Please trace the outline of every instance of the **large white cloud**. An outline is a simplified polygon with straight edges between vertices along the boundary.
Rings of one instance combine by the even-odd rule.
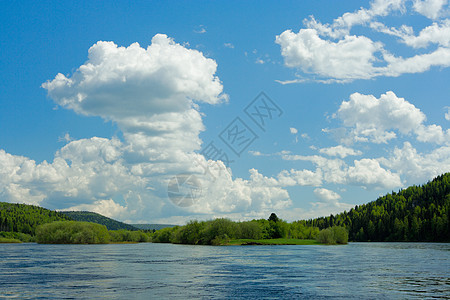
[[[368,79],[380,76],[399,76],[406,73],[417,73],[424,72],[435,66],[440,67],[450,67],[450,32],[448,19],[440,19],[436,20],[430,25],[423,28],[416,37],[411,26],[404,24],[397,28],[388,26],[378,20],[396,12],[400,15],[411,14],[413,10],[433,19],[437,19],[444,9],[447,1],[415,1],[414,5],[403,0],[378,0],[372,1],[369,9],[363,8],[351,13],[346,13],[336,19],[330,24],[322,24],[313,17],[304,21],[306,28],[302,28],[296,33],[289,29],[277,36],[275,42],[280,45],[283,58],[286,66],[301,71],[305,76],[293,80],[279,81],[284,84],[312,80],[323,82],[346,82],[358,79]],[[422,51],[408,57],[393,53],[380,41],[365,35],[351,35],[351,29],[355,26],[367,27],[377,32],[394,36],[413,49],[424,48],[431,44],[438,45],[438,49],[430,49],[426,52]]]
[[[219,79],[215,75],[217,65],[215,61],[207,58],[199,51],[185,48],[163,34],[158,34],[153,37],[151,45],[144,49],[137,42],[127,47],[119,47],[112,42],[99,41],[89,49],[88,60],[69,78],[60,73],[53,80],[43,84],[49,95],[57,104],[74,110],[79,113],[102,116],[116,121],[138,116],[148,117],[157,114],[172,112],[182,112],[189,108],[192,100],[214,104],[223,100],[225,96],[221,95],[223,87]]]
[[[158,161],[185,160],[186,153],[199,149],[201,142],[197,135],[204,129],[200,114],[196,109],[195,102],[215,104],[227,100],[227,95],[222,93],[223,88],[219,79],[215,74],[217,65],[214,60],[204,57],[201,52],[183,47],[165,35],[157,34],[152,38],[152,44],[145,49],[135,43],[127,47],[119,47],[111,42],[98,42],[89,49],[88,60],[76,70],[70,78],[60,73],[54,79],[43,84],[49,95],[57,104],[81,114],[101,116],[105,119],[115,121],[124,134],[129,150],[136,159]]]

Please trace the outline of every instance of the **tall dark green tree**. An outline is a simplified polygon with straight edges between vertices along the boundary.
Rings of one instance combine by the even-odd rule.
[[[280,221],[279,220],[278,216],[274,213],[271,213],[271,214],[268,219],[268,221],[272,221],[276,223],[276,222]]]

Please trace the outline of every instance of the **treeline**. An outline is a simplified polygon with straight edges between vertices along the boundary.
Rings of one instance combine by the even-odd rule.
[[[61,213],[67,216],[71,219],[77,221],[90,222],[105,225],[108,230],[118,230],[122,229],[127,230],[139,230],[139,229],[131,225],[112,219],[97,213],[86,211],[65,211]]]
[[[273,213],[268,220],[263,219],[244,222],[236,222],[226,219],[219,219],[208,221],[192,221],[184,226],[177,226],[156,231],[152,236],[153,242],[168,242],[172,243],[209,245],[222,244],[231,239],[313,239],[335,241],[340,244],[342,232],[333,228],[344,227],[348,233],[348,241],[414,241],[437,242],[450,242],[450,173],[446,173],[421,186],[413,186],[395,193],[388,194],[370,203],[358,206],[347,212],[314,219],[297,221],[288,223],[280,219]],[[72,219],[68,215],[31,205],[15,204],[0,202],[0,237],[7,239],[19,239],[27,241],[33,238],[39,225],[59,221],[67,221]],[[136,241],[149,241],[151,234],[147,232],[136,231],[136,233],[122,229],[117,231],[108,231],[109,240],[115,242]],[[121,223],[94,213],[84,212],[80,213],[72,212],[72,216],[79,216],[96,223],[102,222],[111,229],[115,228],[111,224]],[[20,236],[12,233],[22,233]]]
[[[56,221],[71,220],[69,217],[61,213],[36,206],[30,205],[0,202],[0,231],[7,232],[19,232],[31,235],[35,234],[36,227],[42,224],[48,223]]]
[[[128,231],[123,229],[109,232],[105,225],[96,224],[96,223],[76,221],[58,221],[56,222],[44,224],[37,227],[36,232],[35,241],[39,243],[52,244],[102,244],[111,243],[134,242],[149,242],[151,238],[150,234],[145,233],[142,231]]]
[[[450,242],[450,173],[446,173],[421,186],[412,186],[397,193],[393,192],[367,204],[357,206],[348,212],[344,212],[337,215],[308,220],[305,224],[323,229],[337,225],[346,227],[349,233],[349,241],[408,241],[431,242]]]
[[[236,239],[255,239],[253,240],[268,239],[288,238],[297,239],[314,239],[319,233],[319,228],[306,225],[306,221],[299,221],[288,223],[280,219],[273,213],[268,220],[264,219],[241,222],[234,222],[228,219],[218,219],[207,221],[189,221],[186,225],[169,228],[164,228],[155,232],[152,237],[152,242],[182,244],[205,245],[217,245],[226,244],[228,241]]]

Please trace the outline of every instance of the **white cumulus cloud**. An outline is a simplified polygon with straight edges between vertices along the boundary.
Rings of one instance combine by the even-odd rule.
[[[333,201],[337,200],[341,198],[341,196],[335,192],[324,188],[316,188],[314,191],[315,196],[321,200],[328,201]]]
[[[422,184],[439,175],[450,171],[450,146],[443,146],[432,150],[427,153],[421,153],[416,150],[410,142],[404,142],[403,147],[401,148],[396,147],[388,157],[378,159],[381,163],[403,175],[406,180],[411,184]]]
[[[418,141],[439,144],[445,144],[450,142],[450,130],[444,130],[440,125],[425,125],[426,117],[422,111],[403,98],[398,97],[395,93],[389,91],[377,98],[372,95],[365,95],[357,93],[352,94],[349,101],[343,101],[336,115],[349,130],[348,135],[349,139],[354,142],[362,142],[387,143],[389,140],[397,138],[397,132],[403,135],[414,134]]]
[[[297,33],[288,30],[276,37],[276,41],[281,47],[281,53],[284,58],[286,67],[297,68],[308,74],[316,74],[322,77],[329,78],[327,77],[343,80],[350,80],[358,78],[370,78],[374,76],[377,70],[372,64],[376,59],[375,54],[381,50],[381,44],[375,43],[371,40],[363,36],[347,36],[338,42],[322,39],[316,29],[308,29],[302,29]]]
[[[450,29],[448,19],[437,19],[442,13],[448,1],[442,0],[414,1],[413,9],[405,0],[377,0],[371,2],[370,8],[362,8],[354,12],[348,12],[337,18],[331,24],[323,24],[313,17],[304,21],[305,28],[301,28],[297,33],[289,29],[277,36],[275,42],[280,45],[283,58],[286,66],[301,71],[296,79],[277,81],[284,84],[293,83],[299,83],[311,80],[324,83],[341,82],[347,82],[359,79],[368,79],[383,76],[397,77],[403,74],[424,72],[433,67],[450,67]],[[385,44],[367,35],[352,35],[351,31],[354,26],[367,27],[376,32],[393,36],[414,50],[418,48],[426,48],[433,43],[437,48],[419,52],[407,57],[391,52]],[[413,14],[413,10],[435,20],[431,25],[423,27],[418,35],[415,35],[411,26],[403,24],[398,27],[389,27],[380,21],[390,15],[401,16]]]
[[[310,185],[319,186],[323,183],[344,184],[359,186],[366,189],[381,188],[392,188],[404,186],[399,173],[392,172],[381,165],[377,159],[364,158],[360,160],[354,160],[352,165],[348,165],[344,160],[335,158],[331,159],[316,155],[308,156],[285,154],[281,159],[296,161],[311,161],[316,167],[315,171],[305,170],[297,171],[292,169],[289,173],[285,171],[279,174],[284,174],[283,182],[289,182],[293,185],[297,185],[294,179],[288,180],[299,171],[302,174],[308,174],[309,178],[316,178]]]

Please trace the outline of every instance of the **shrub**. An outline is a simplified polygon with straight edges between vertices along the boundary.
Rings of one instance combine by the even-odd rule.
[[[144,242],[149,242],[150,239],[148,235],[141,231],[131,231],[123,229],[119,229],[121,230],[115,230],[109,231],[110,239],[111,242],[137,242],[135,243]]]
[[[174,227],[169,227],[161,229],[153,233],[151,240],[152,242],[159,243],[169,243],[173,242],[173,238],[174,232],[180,227],[176,226]]]
[[[325,229],[321,230],[317,236],[316,239],[318,242],[326,244],[336,244],[336,240],[335,240],[333,232],[330,227]]]
[[[36,240],[38,243],[61,244],[101,244],[109,242],[109,235],[105,226],[98,224],[86,222],[68,221],[59,221],[41,225],[36,228]]]
[[[321,243],[328,244],[347,244],[348,242],[348,234],[347,230],[343,227],[337,226],[332,226],[334,227],[324,229],[319,232],[316,238],[317,241]]]
[[[214,244],[213,241],[217,239],[216,243],[221,240],[229,240],[230,237],[235,237],[238,228],[236,223],[228,219],[223,218],[219,218],[214,220],[205,222],[203,228],[201,232],[201,244],[210,245]]]
[[[211,240],[210,244],[216,246],[227,244],[230,240],[230,239],[227,234],[224,234],[220,236],[216,236],[213,240]]]
[[[242,222],[238,223],[238,232],[237,234],[239,239],[261,239],[263,235],[262,229],[256,221],[250,221],[246,222]]]
[[[200,244],[201,238],[201,232],[202,230],[205,226],[205,222],[199,222],[195,220],[196,221],[191,221],[189,222],[184,226],[177,228],[174,232],[172,238],[172,243],[187,244],[194,244],[192,245]]]
[[[334,226],[330,229],[332,229],[334,236],[335,239],[337,244],[347,244],[348,242],[348,234],[347,230],[343,227],[339,226]]]

